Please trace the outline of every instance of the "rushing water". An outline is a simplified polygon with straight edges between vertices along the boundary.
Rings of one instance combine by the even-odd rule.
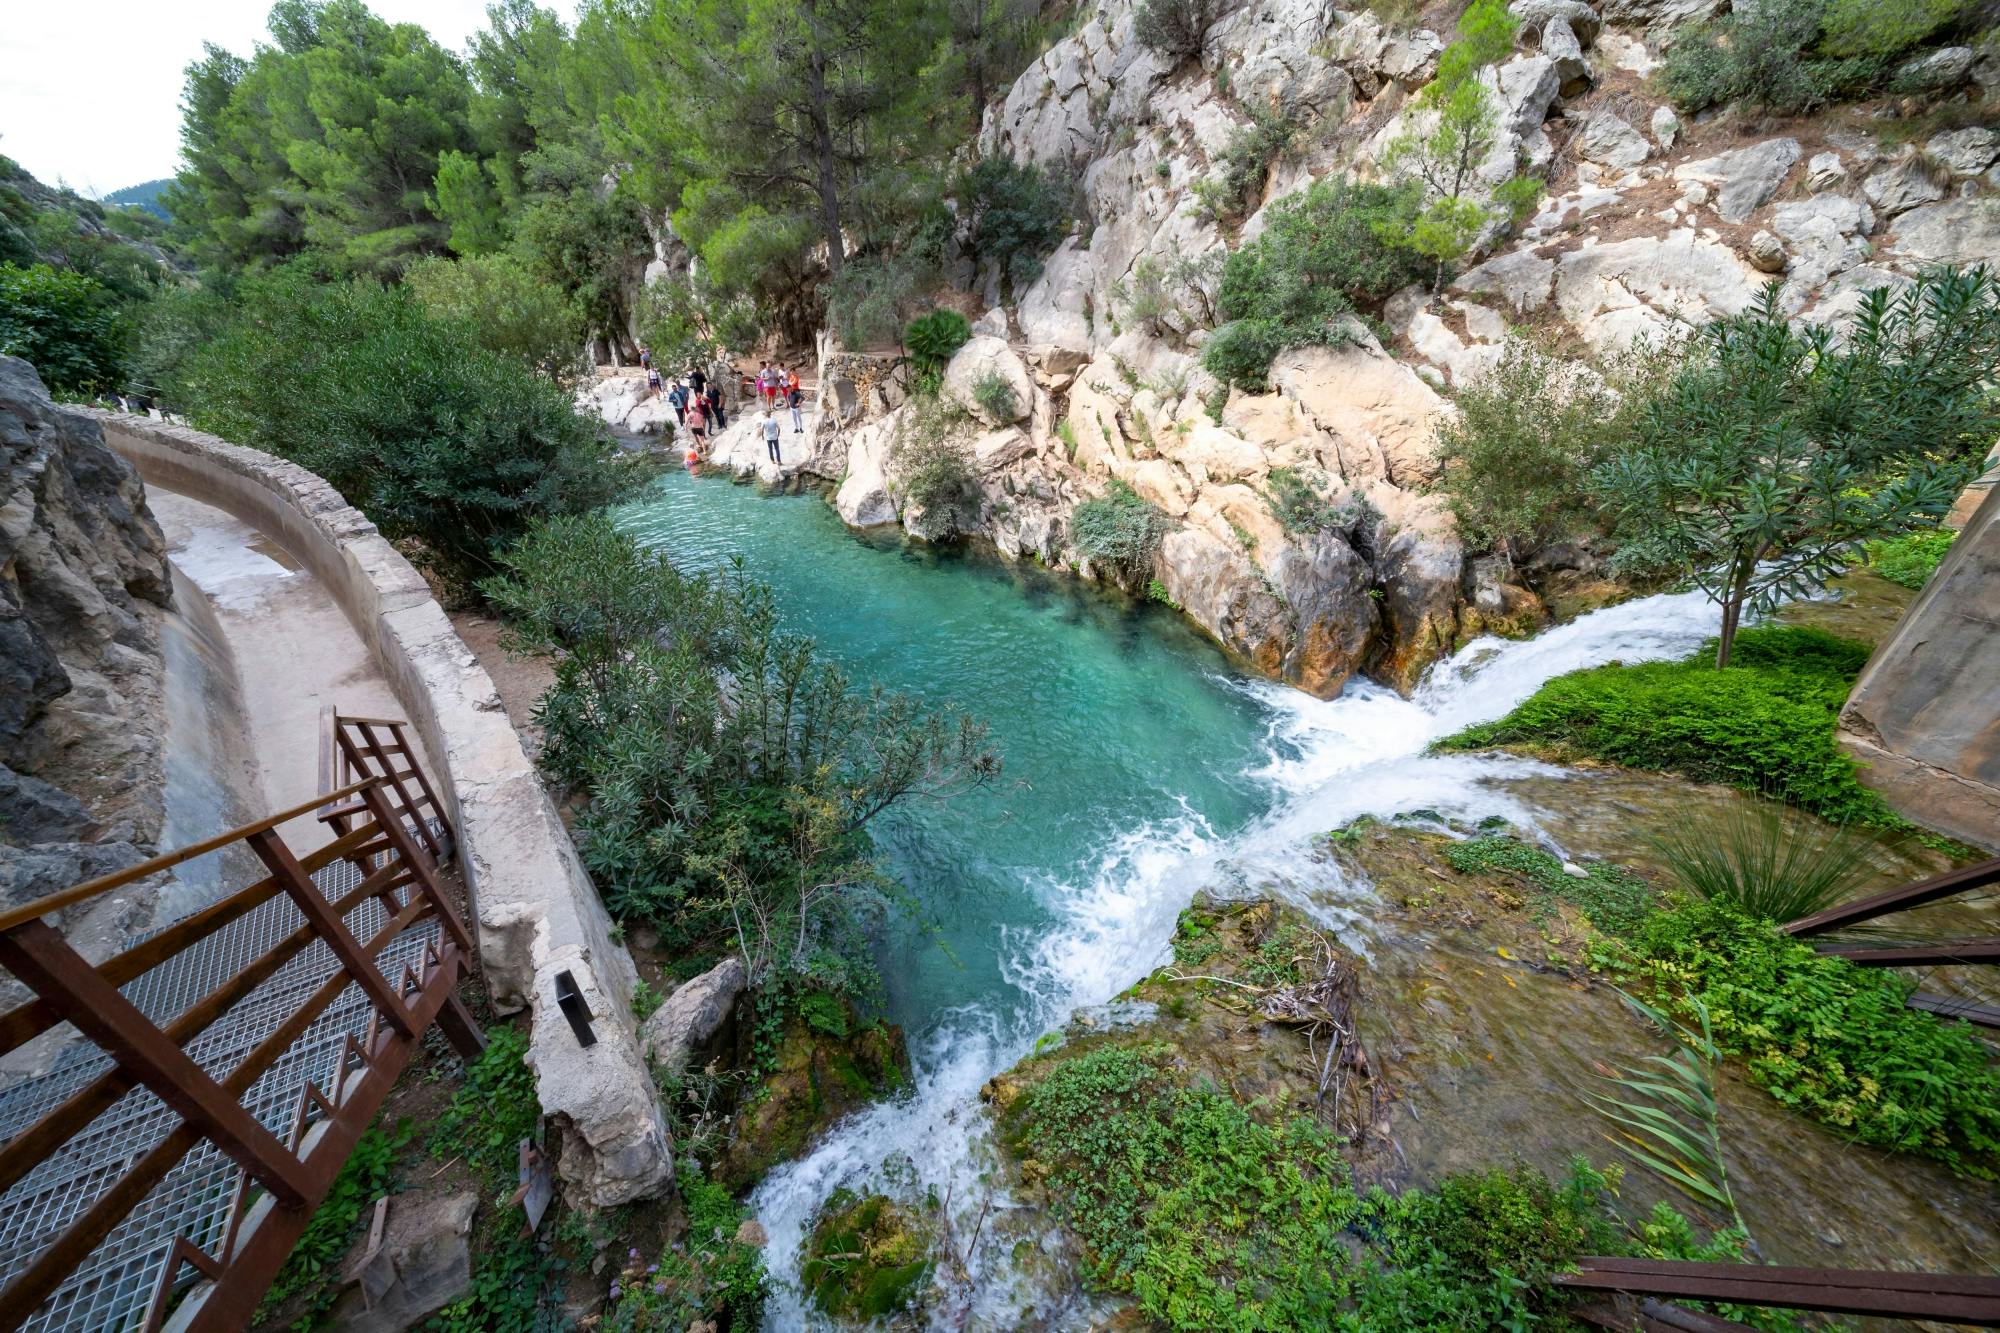
[[[1412,700],[1360,680],[1332,702],[1241,675],[1171,611],[1123,604],[1032,568],[854,537],[816,497],[769,498],[723,480],[674,476],[624,516],[628,529],[693,567],[737,557],[773,589],[783,615],[856,676],[985,718],[1007,769],[994,789],[902,812],[880,834],[892,871],[916,893],[920,918],[890,941],[881,960],[894,1018],[906,1027],[916,1076],[913,1092],[850,1117],[805,1158],[775,1170],[752,1199],[767,1232],[775,1290],[766,1326],[786,1330],[810,1323],[796,1286],[798,1249],[821,1202],[838,1187],[868,1189],[890,1158],[908,1158],[920,1186],[950,1194],[966,1235],[986,1187],[978,1182],[985,1125],[977,1090],[1078,1008],[1106,1002],[1162,961],[1177,913],[1200,889],[1246,882],[1281,892],[1305,868],[1304,839],[1360,815],[1419,810],[1530,821],[1534,813],[1492,781],[1543,771],[1525,759],[1421,753],[1436,736],[1502,714],[1552,676],[1598,662],[1683,656],[1714,630],[1717,617],[1699,594],[1656,597],[1600,612],[1522,644],[1483,639],[1437,668]],[[972,1327],[1011,1327],[1022,1305],[1049,1307],[999,1244],[973,1257]]]

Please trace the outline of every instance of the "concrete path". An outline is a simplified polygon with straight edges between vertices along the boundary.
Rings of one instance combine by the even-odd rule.
[[[176,571],[209,602],[235,675],[252,762],[251,791],[238,793],[239,804],[263,814],[308,801],[320,793],[319,754],[322,705],[332,704],[345,713],[398,719],[404,714],[368,650],[328,592],[289,553],[261,533],[220,509],[154,486],[148,488],[148,503],[162,527]],[[296,851],[309,851],[328,840],[317,819],[294,820],[283,832]]]

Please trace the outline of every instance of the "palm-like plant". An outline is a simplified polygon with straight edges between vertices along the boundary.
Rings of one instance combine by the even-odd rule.
[[[1877,872],[1870,855],[1876,845],[1873,839],[1844,829],[1829,828],[1808,817],[1790,814],[1773,805],[1761,803],[1709,822],[1681,825],[1649,841],[1679,883],[1704,899],[1729,903],[1753,918],[1783,923],[1814,914],[1864,888]]]
[[[1676,1048],[1670,1055],[1653,1055],[1604,1075],[1624,1096],[1584,1094],[1589,1105],[1620,1128],[1611,1141],[1627,1155],[1688,1194],[1725,1212],[1736,1227],[1748,1233],[1733,1197],[1721,1141],[1718,1103],[1714,1088],[1714,1070],[1720,1059],[1705,1005],[1689,997],[1699,1028],[1689,1028],[1656,1008],[1621,992],[1622,997],[1649,1023],[1674,1040]]]

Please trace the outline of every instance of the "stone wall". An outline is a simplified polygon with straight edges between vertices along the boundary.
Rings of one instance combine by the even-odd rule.
[[[1859,677],[1841,717],[1841,741],[1863,765],[1862,779],[1913,820],[1988,850],[2000,851],[2000,488],[1988,489],[1940,568]]]
[[[504,1013],[530,1007],[535,1017],[530,1054],[543,1107],[566,1133],[560,1168],[579,1200],[604,1207],[656,1192],[671,1179],[671,1154],[653,1085],[640,1054],[629,998],[637,978],[630,956],[611,936],[611,923],[484,669],[461,641],[418,572],[324,480],[295,464],[198,432],[145,418],[86,408],[68,410],[99,425],[109,446],[136,466],[145,481],[221,508],[279,542],[329,590],[369,649],[423,741],[458,836],[459,853],[474,913],[481,963],[494,1004]],[[555,1005],[556,976],[568,971],[595,1017],[596,1045],[580,1049]]]

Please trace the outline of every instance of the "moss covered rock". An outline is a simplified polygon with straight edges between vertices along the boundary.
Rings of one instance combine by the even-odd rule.
[[[890,1024],[861,1021],[846,1001],[834,1000],[831,1005],[796,1011],[787,1019],[770,1072],[761,1079],[739,1108],[731,1124],[728,1145],[716,1170],[717,1178],[735,1193],[752,1187],[771,1167],[800,1155],[817,1134],[839,1118],[877,1098],[909,1086],[909,1061],[902,1029]]]
[[[928,1283],[935,1266],[931,1236],[920,1217],[880,1193],[863,1197],[842,1189],[830,1197],[813,1231],[800,1276],[819,1308],[832,1317],[873,1321],[913,1306]]]

